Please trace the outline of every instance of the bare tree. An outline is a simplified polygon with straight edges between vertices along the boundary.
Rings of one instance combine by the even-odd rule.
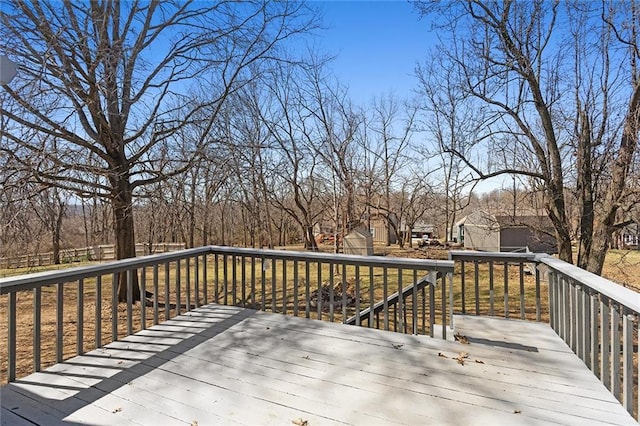
[[[402,170],[408,163],[408,151],[412,137],[415,131],[415,122],[418,106],[407,102],[403,104],[391,95],[374,100],[372,108],[372,117],[369,121],[370,128],[375,136],[374,145],[369,148],[377,166],[381,168],[381,193],[377,201],[369,200],[369,204],[375,202],[375,206],[386,219],[388,234],[395,230],[397,236],[399,215],[394,210],[391,197],[394,187],[401,175]],[[391,238],[387,238],[387,244],[390,245]]]
[[[469,195],[473,187],[477,182],[459,155],[468,156],[471,147],[477,139],[478,125],[481,121],[480,112],[472,107],[467,98],[468,94],[462,88],[460,82],[456,81],[457,75],[444,64],[438,61],[426,61],[423,65],[419,65],[416,70],[419,86],[418,92],[423,101],[423,107],[426,115],[424,129],[432,140],[418,149],[426,159],[437,161],[441,175],[441,190],[444,194],[444,203],[445,241],[452,241],[458,215],[469,203]],[[437,49],[434,55],[441,55],[445,53]]]
[[[346,89],[327,75],[324,60],[315,58],[311,61],[312,65],[305,68],[307,85],[304,90],[305,96],[303,107],[309,116],[309,126],[305,127],[306,138],[312,142],[313,154],[322,160],[322,169],[318,174],[326,175],[327,186],[332,188],[333,202],[334,242],[334,252],[339,252],[341,238],[360,223],[361,217],[356,214],[356,173],[359,167],[360,153],[354,138],[362,122],[362,117],[355,112],[347,97]]]
[[[514,173],[530,179],[544,191],[547,212],[554,226],[560,258],[572,263],[572,225],[567,200],[567,189],[576,184],[579,193],[581,250],[579,264],[596,273],[600,273],[624,192],[624,183],[638,140],[638,115],[640,111],[640,89],[635,65],[638,55],[635,30],[638,17],[632,3],[606,2],[599,6],[591,3],[566,3],[539,1],[525,2],[508,1],[497,3],[471,1],[447,4],[444,9],[430,2],[418,2],[419,9],[426,14],[438,10],[450,18],[440,30],[447,44],[445,61],[459,73],[465,92],[473,97],[483,111],[485,133],[478,137],[477,144],[489,152],[493,162],[483,166],[459,151],[459,156],[482,178]],[[571,181],[571,155],[578,155],[575,180]],[[583,33],[572,26],[571,13],[580,18],[577,22],[588,30]],[[628,99],[626,112],[620,112],[620,99]],[[617,46],[622,48],[615,56],[608,53]],[[616,33],[615,28],[626,28],[625,32]],[[602,25],[610,18],[612,25]],[[618,13],[609,14],[610,7]],[[500,158],[518,160],[506,162]]]
[[[270,92],[273,102],[266,105],[260,113],[269,130],[271,143],[276,153],[272,166],[275,179],[270,198],[271,202],[284,211],[300,226],[305,248],[311,250],[318,250],[314,234],[314,228],[322,213],[326,201],[321,198],[325,188],[322,181],[318,176],[319,161],[314,152],[314,135],[308,113],[305,106],[306,100],[304,89],[305,80],[298,67],[280,67],[271,80]]]
[[[6,86],[0,112],[9,120],[4,133],[3,149],[17,162],[30,169],[40,181],[84,195],[96,194],[110,201],[113,210],[117,259],[135,256],[133,200],[136,189],[175,176],[190,168],[209,138],[209,133],[227,96],[246,83],[246,69],[277,57],[280,46],[288,39],[312,27],[314,22],[306,16],[307,5],[287,2],[208,2],[186,1],[145,2],[95,1],[90,3],[52,0],[28,2],[11,0],[4,3],[0,31],[6,52],[19,66],[19,76],[10,87]],[[17,146],[25,148],[29,155],[23,157],[12,154]],[[189,91],[189,86],[206,86],[206,98],[202,92]],[[118,299],[126,299],[126,287],[122,279]],[[45,168],[42,164],[53,164],[56,169]],[[59,141],[56,150],[51,145],[53,140]],[[139,288],[135,286],[135,297],[139,300]],[[97,181],[88,176],[100,176]],[[42,135],[35,138],[27,134]]]

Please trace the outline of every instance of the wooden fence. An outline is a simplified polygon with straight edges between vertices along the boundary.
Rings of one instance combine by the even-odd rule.
[[[86,261],[106,261],[115,260],[115,245],[98,245],[90,247],[63,249],[60,252],[60,263],[70,263]],[[35,267],[53,265],[53,252],[32,254],[13,257],[0,258],[0,269],[10,269]],[[150,251],[148,243],[136,243],[136,255],[141,256],[149,254],[171,252],[185,249],[185,243],[159,243],[153,244]]]

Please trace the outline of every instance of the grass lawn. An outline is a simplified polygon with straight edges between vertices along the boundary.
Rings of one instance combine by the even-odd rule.
[[[322,285],[334,290],[335,301],[339,302],[343,282],[347,293],[358,293],[360,309],[368,307],[371,301],[377,302],[421,277],[409,272],[404,273],[400,283],[395,270],[389,270],[387,275],[388,287],[385,292],[383,269],[362,267],[356,271],[352,265],[338,271],[324,264],[318,277],[317,265],[311,264],[308,271],[301,265],[296,266],[290,261],[284,266],[279,261],[274,276],[272,267],[263,272],[260,264],[253,266],[248,262],[236,268],[235,281],[227,262],[227,287],[224,286],[224,268],[221,261],[218,265],[218,288],[213,288],[216,275],[214,262],[208,261],[207,268],[208,302],[216,300],[221,303],[260,308],[264,297],[264,305],[269,311],[274,304],[277,312],[318,319],[318,309],[312,306],[310,312],[306,312],[307,295]],[[509,266],[507,270],[508,286],[506,293],[504,284],[505,270],[502,264],[494,265],[492,287],[489,278],[488,264],[478,264],[479,281],[476,289],[474,279],[474,264],[467,264],[465,270],[465,284],[464,299],[467,313],[489,314],[493,309],[494,315],[503,316],[506,309],[510,318],[520,318],[523,314],[528,319],[535,320],[537,296],[540,300],[542,322],[548,320],[547,285],[543,282],[537,290],[534,277],[528,274],[521,283],[518,266]],[[72,284],[65,285],[63,319],[63,357],[67,358],[77,353],[76,338],[82,333],[83,350],[88,351],[96,347],[96,279],[86,279],[83,284],[81,309],[84,326],[79,330],[77,285]],[[18,293],[18,337],[17,374],[19,378],[33,371],[33,291]],[[42,369],[55,363],[56,345],[56,287],[51,286],[42,288],[41,341]],[[103,277],[100,310],[100,340],[103,345],[112,340],[113,317],[117,317],[117,336],[122,339],[127,333],[127,304],[119,304],[114,312],[111,306],[112,288],[110,275]],[[635,289],[640,289],[640,252],[614,251],[608,254],[604,275]],[[6,296],[2,297],[0,308],[0,383],[6,382],[7,324],[7,309]],[[440,249],[419,250],[376,247],[376,251],[392,256],[420,258],[446,258],[448,252]],[[173,286],[176,281],[176,266],[173,262],[167,277],[162,266],[158,271],[159,321],[165,320],[164,303],[166,278]],[[461,312],[463,296],[461,272],[458,266],[453,280],[455,313]],[[90,264],[86,263],[39,268],[0,270],[0,277]],[[341,306],[319,312],[324,320],[343,321],[343,312]],[[139,331],[141,305],[133,305],[133,329]],[[154,310],[146,306],[146,327],[153,325]],[[149,267],[146,272],[146,289],[153,291],[152,271]],[[435,316],[438,323],[441,317],[440,296],[438,292]],[[186,304],[187,286],[183,283],[181,287],[181,303]],[[190,305],[195,304],[194,285],[190,289]],[[179,272],[183,280],[187,274],[184,261]],[[189,271],[192,284],[196,276],[193,263]],[[350,306],[346,313],[349,317],[356,312],[356,306]],[[429,315],[418,305],[418,317]],[[203,271],[200,267],[200,292],[203,287]],[[175,305],[175,294],[171,293],[168,300]],[[393,330],[393,318],[387,318],[389,328]],[[519,292],[521,284],[524,290],[522,299]],[[250,278],[253,273],[256,278],[252,285]],[[276,284],[275,289],[270,285],[273,280]],[[205,300],[200,296],[199,304]],[[413,300],[407,300],[409,307]]]

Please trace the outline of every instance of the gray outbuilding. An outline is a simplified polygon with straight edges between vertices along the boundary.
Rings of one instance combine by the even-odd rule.
[[[553,227],[548,217],[544,216],[496,216],[484,211],[476,211],[467,216],[460,225],[464,236],[464,248],[483,251],[518,252],[525,251],[549,253],[557,253],[557,247],[553,232]]]
[[[371,234],[368,230],[361,228],[355,228],[344,237],[344,254],[361,255],[373,255],[373,238]]]

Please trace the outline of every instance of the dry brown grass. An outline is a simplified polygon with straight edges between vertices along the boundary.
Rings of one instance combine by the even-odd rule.
[[[111,276],[102,278],[101,320],[98,326],[101,331],[101,341],[96,343],[96,279],[85,279],[83,294],[83,350],[88,351],[110,342],[112,338]],[[17,329],[17,377],[33,372],[33,292],[18,292]],[[42,289],[41,355],[41,369],[56,363],[56,287],[50,286]],[[306,293],[305,269],[298,269],[296,281],[292,262],[287,262],[287,284],[277,284],[276,299],[277,311],[283,313],[283,301],[287,304],[286,314],[305,316]],[[63,359],[76,355],[76,337],[78,333],[77,286],[67,283],[64,294],[63,329]],[[610,278],[623,277],[628,286],[640,289],[640,253],[611,251],[604,274]],[[260,308],[262,295],[262,272],[259,265],[256,269],[255,306],[251,297],[251,287],[249,283],[241,289],[241,267],[236,274],[235,300],[229,267],[228,274],[229,285],[226,294],[226,304]],[[368,268],[360,268],[359,292],[362,310],[370,304],[370,286],[374,289],[374,302],[384,298],[382,270],[374,269],[372,282]],[[508,271],[508,312],[510,318],[520,318],[523,313],[520,308],[520,287],[518,266],[509,266]],[[0,379],[3,384],[7,378],[7,321],[7,295],[0,299],[0,343]],[[445,250],[430,247],[428,251],[413,249],[400,250],[376,246],[376,252],[401,257],[446,259],[449,253]],[[483,315],[490,314],[488,266],[480,264],[479,268],[478,313]],[[494,271],[494,299],[493,312],[497,315],[505,314],[503,265],[496,265]],[[524,280],[524,317],[531,320],[536,319],[536,293],[534,277],[529,275]],[[476,304],[472,265],[467,265],[464,297],[467,313],[476,313]],[[125,303],[117,306],[117,337],[121,338],[127,335],[127,311]],[[461,312],[462,300],[461,276],[459,269],[454,277],[454,300],[456,312]],[[348,266],[345,272],[334,270],[333,285],[340,285],[343,276],[355,287],[355,269]],[[543,282],[540,287],[542,321],[548,321],[547,285]],[[213,262],[209,262],[207,274],[209,283],[207,302],[213,302],[215,293]],[[270,310],[272,302],[271,273],[268,269],[265,274],[265,307]],[[324,320],[342,321],[343,315],[341,307],[332,312],[325,311],[320,314]],[[312,265],[309,271],[309,292],[318,289],[317,268]],[[218,265],[218,303],[225,303],[222,283],[224,270]],[[141,329],[139,303],[133,306],[132,322],[134,331]],[[159,301],[164,302],[164,270],[159,271]],[[323,265],[321,284],[328,283],[332,277],[328,265]],[[37,270],[0,270],[0,276],[15,275]],[[146,307],[146,327],[153,325],[153,308]],[[393,283],[387,292],[387,296],[398,290],[397,278],[391,276],[388,282]],[[441,319],[440,300],[441,296],[438,292],[436,299],[438,305],[435,313],[436,323]],[[403,287],[414,281],[414,274],[406,273],[402,279]],[[245,278],[251,277],[251,264],[245,264]],[[423,312],[419,303],[417,317],[428,316],[429,311]],[[160,304],[159,321],[164,321],[164,305]],[[175,265],[170,273],[169,280],[173,285],[175,278]],[[182,284],[182,303],[185,304],[186,284]],[[312,307],[309,318],[318,318],[317,310]],[[347,309],[347,316],[355,315],[355,306]],[[389,328],[394,330],[394,320],[389,317]],[[296,288],[298,292],[297,310],[294,298]],[[175,304],[175,295],[169,295],[169,301]],[[276,282],[282,283],[281,274],[277,275]],[[187,276],[182,264],[181,277]],[[191,280],[195,280],[195,272],[191,269]],[[191,304],[195,303],[195,295],[191,293]],[[428,328],[421,328],[421,332],[429,333]],[[201,294],[199,302],[205,302]],[[323,247],[329,252],[331,247]],[[147,271],[147,281],[151,277]],[[175,308],[170,314],[175,316]]]

